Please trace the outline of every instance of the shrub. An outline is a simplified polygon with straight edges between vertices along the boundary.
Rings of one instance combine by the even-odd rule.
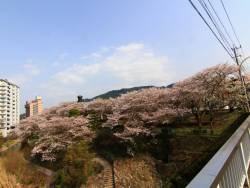
[[[7,143],[7,139],[1,136],[3,135],[0,133],[0,147],[2,147],[3,146],[6,141]]]
[[[182,177],[178,175],[174,177],[171,181],[173,183],[174,187],[185,187],[186,186],[188,182],[184,181],[186,180],[182,178],[184,177]]]
[[[74,187],[76,188],[81,186],[81,185],[86,183],[88,176],[92,175],[94,172],[94,163],[91,161],[94,156],[93,154],[89,152],[89,148],[87,143],[85,141],[81,141],[72,145],[68,148],[66,153],[64,159],[63,158],[64,165],[63,169],[59,170],[57,173],[57,175],[55,183],[55,187],[66,188],[70,187]]]
[[[120,133],[124,132],[125,128],[124,125],[117,125],[113,127],[112,130],[114,133]]]
[[[102,128],[102,124],[107,121],[107,116],[105,115],[104,114],[102,119],[101,115],[96,112],[93,112],[89,114],[89,118],[90,128],[92,131],[97,131]]]
[[[76,117],[81,115],[81,113],[79,109],[74,108],[70,110],[69,111],[69,117]]]
[[[208,130],[207,129],[203,129],[202,132],[203,134],[207,134],[208,132]],[[212,131],[212,130],[211,129],[211,131]]]
[[[199,134],[200,133],[200,129],[196,128],[194,129],[193,130],[193,134]]]
[[[193,130],[193,134],[199,135],[202,134],[208,134],[208,130],[206,129],[194,128]]]

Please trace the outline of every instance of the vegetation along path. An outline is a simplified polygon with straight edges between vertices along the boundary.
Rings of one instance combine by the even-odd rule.
[[[93,161],[94,161],[101,164],[104,168],[103,173],[104,171],[104,188],[113,188],[115,187],[115,183],[113,175],[113,168],[111,164],[107,161],[101,158],[94,158]]]

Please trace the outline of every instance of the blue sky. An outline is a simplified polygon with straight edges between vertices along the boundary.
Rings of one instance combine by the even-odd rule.
[[[20,85],[22,104],[38,95],[42,95],[46,107],[65,101],[74,100],[76,95],[81,94],[85,97],[91,97],[112,89],[144,85],[165,85],[186,77],[206,67],[220,63],[229,62],[229,58],[205,26],[186,0],[167,1],[163,0],[128,0],[124,1],[118,0],[52,0],[13,0],[5,1],[1,0],[0,5],[0,77],[8,79]],[[243,46],[246,54],[250,54],[250,19],[249,15],[250,2],[245,0],[226,0],[226,4]],[[217,5],[219,0],[211,0]]]

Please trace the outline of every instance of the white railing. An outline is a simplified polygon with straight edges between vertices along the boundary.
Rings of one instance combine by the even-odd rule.
[[[188,188],[241,188],[245,186],[250,187],[248,176],[248,172],[250,160],[250,115],[248,117],[229,139],[206,165],[196,176],[190,183],[187,187]]]

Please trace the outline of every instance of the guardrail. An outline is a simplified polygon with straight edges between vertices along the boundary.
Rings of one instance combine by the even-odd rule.
[[[205,166],[195,177],[189,184],[186,188],[241,188],[245,186],[250,187],[248,176],[248,172],[250,160],[250,116],[249,116],[223,146],[220,149],[214,156]]]

